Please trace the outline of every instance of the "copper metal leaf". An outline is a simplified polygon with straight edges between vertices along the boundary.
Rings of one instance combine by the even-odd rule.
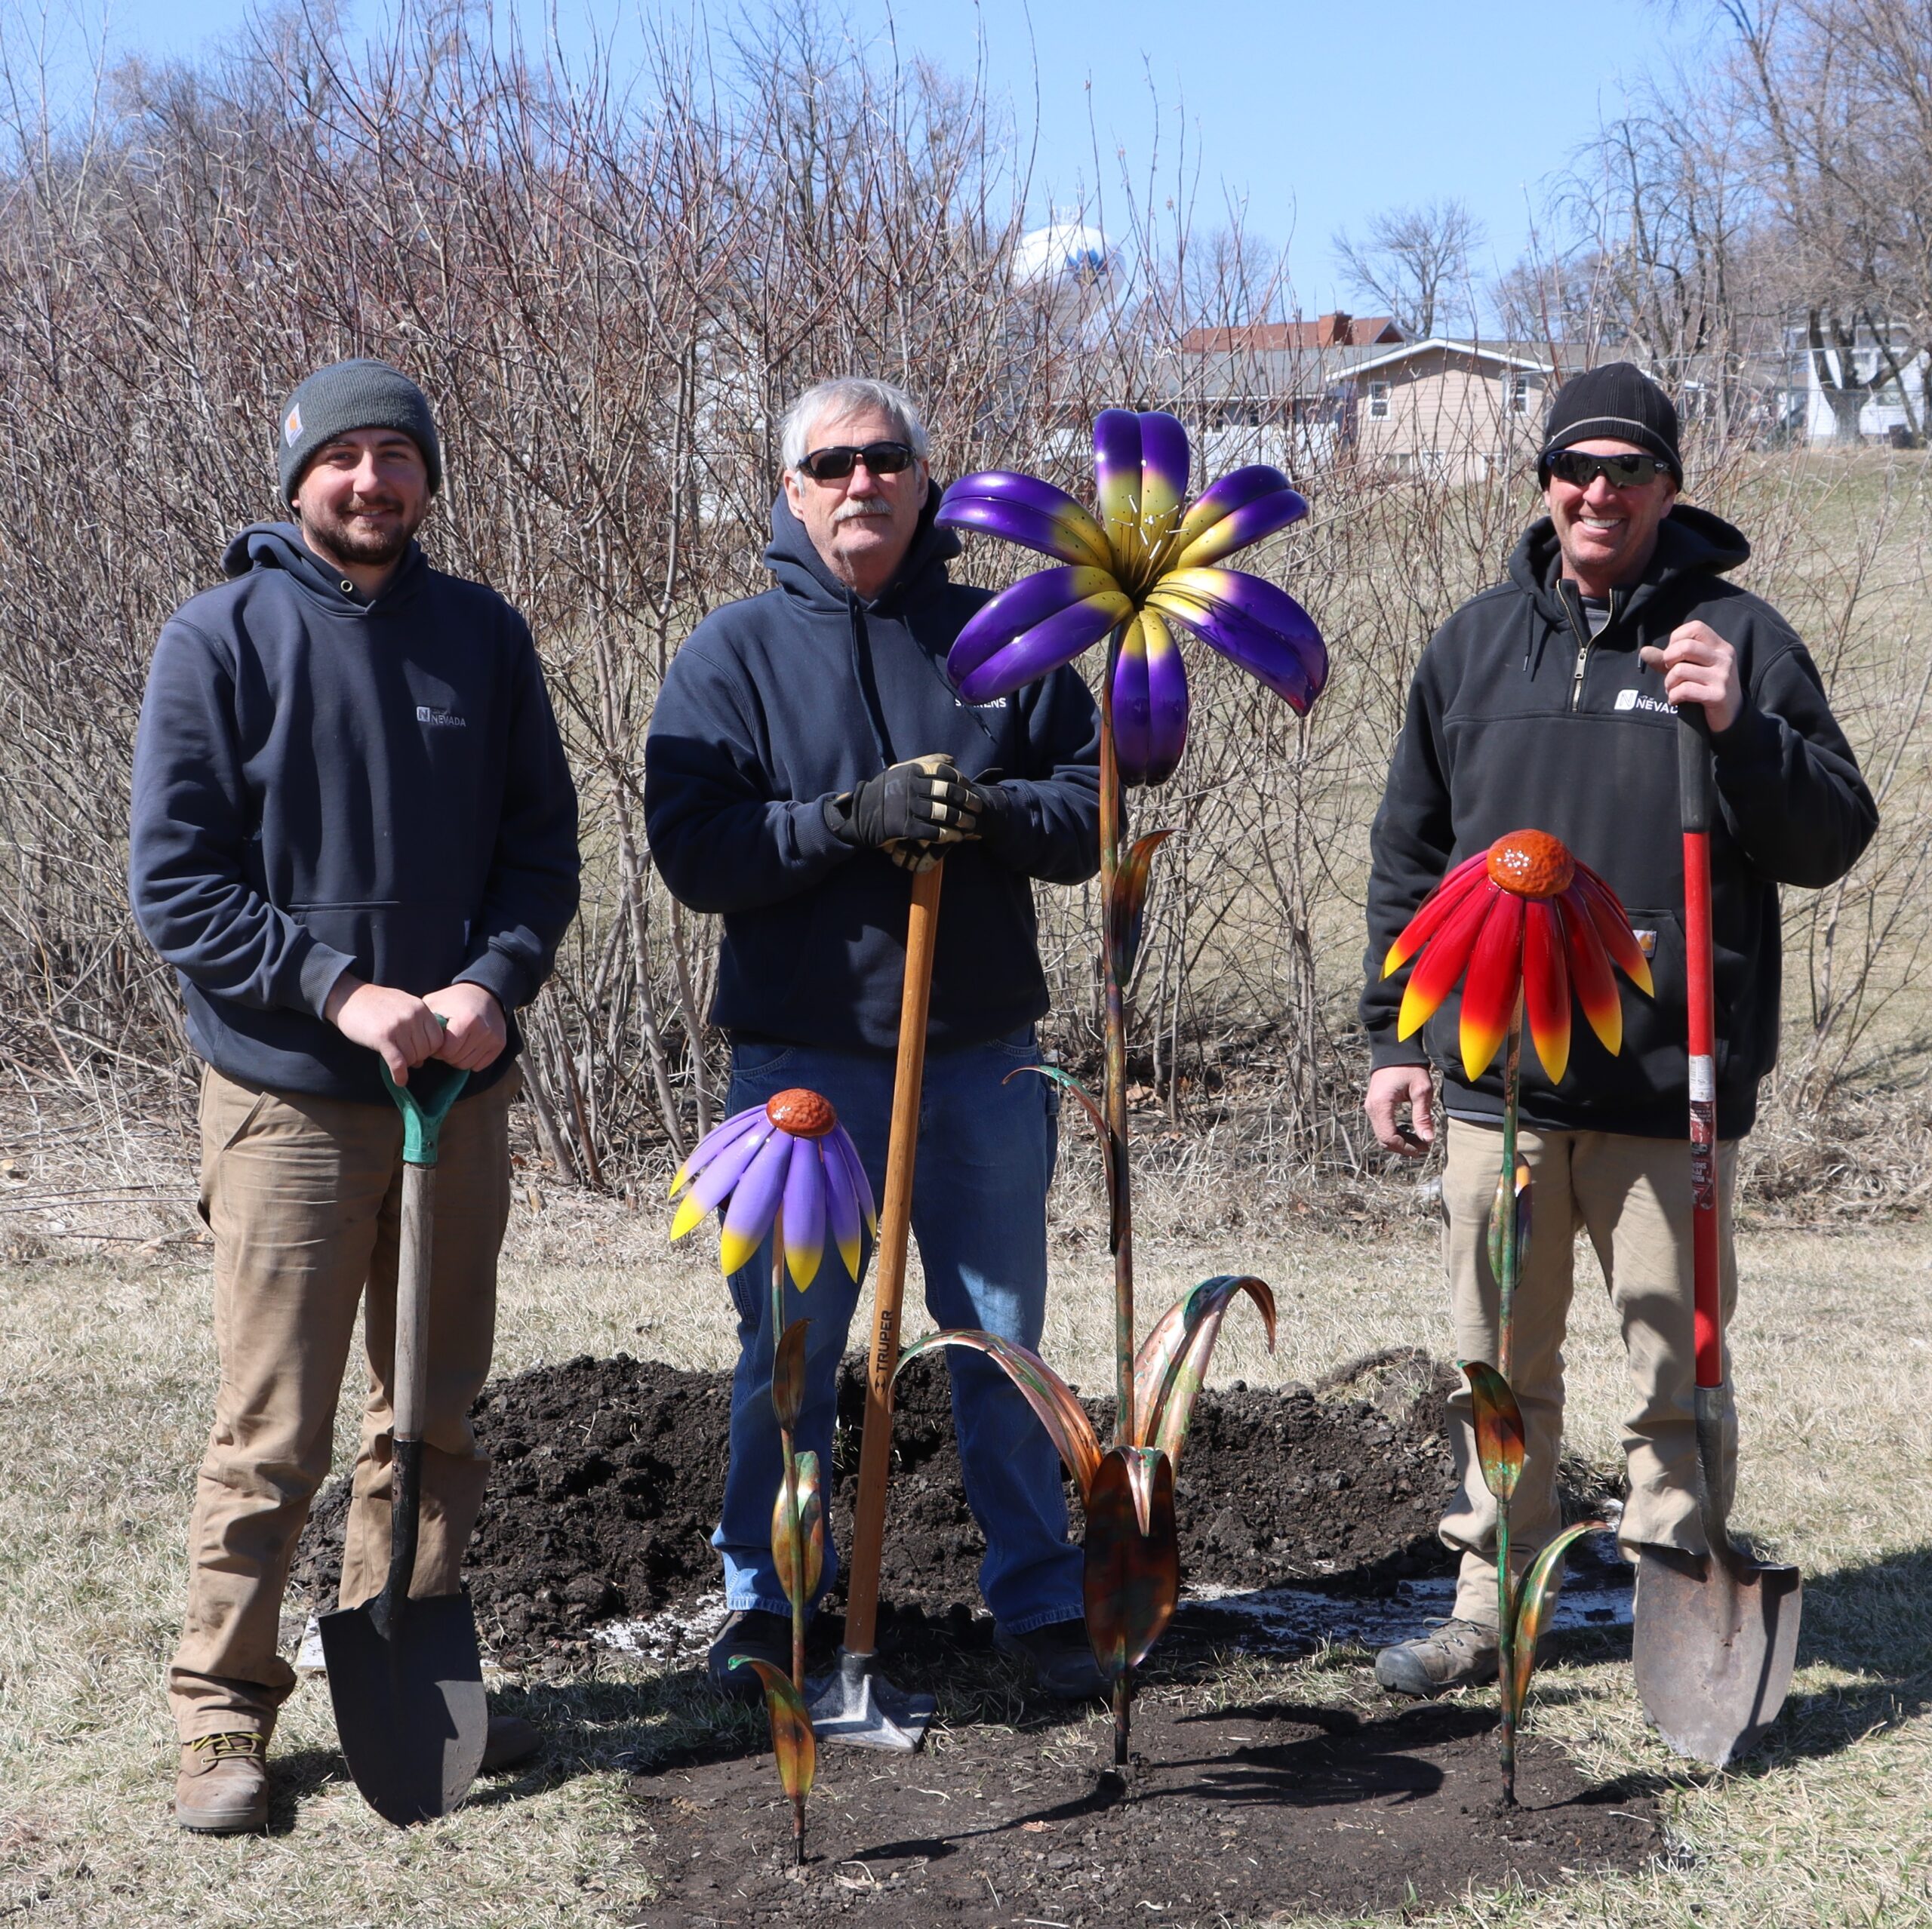
[[[1515,1705],[1519,1711],[1524,1704],[1534,1667],[1537,1640],[1556,1607],[1561,1586],[1563,1560],[1571,1546],[1583,1535],[1604,1529],[1605,1522],[1593,1521],[1573,1524],[1540,1550],[1518,1584],[1515,1645]]]
[[[1524,1431],[1520,1410],[1509,1384],[1494,1368],[1484,1362],[1458,1362],[1470,1383],[1479,1462],[1487,1488],[1499,1500],[1507,1502],[1513,1497],[1521,1473],[1524,1449]]]
[[[1273,1294],[1267,1283],[1252,1275],[1218,1275],[1198,1284],[1164,1316],[1140,1349],[1135,1365],[1136,1417],[1141,1444],[1162,1451],[1177,1464],[1227,1307],[1238,1294],[1244,1292],[1254,1300],[1263,1318],[1270,1352],[1275,1344],[1277,1317]]]
[[[817,1593],[823,1574],[825,1531],[820,1464],[815,1451],[804,1449],[796,1454],[799,1524],[804,1555],[804,1599],[808,1604]]]
[[[1177,1602],[1180,1574],[1172,1466],[1166,1455],[1155,1449],[1112,1448],[1102,1457],[1086,1502],[1083,1588],[1088,1635],[1103,1673],[1110,1682],[1140,1663],[1171,1622]]]
[[[1071,1388],[1033,1352],[1017,1343],[980,1331],[954,1329],[928,1335],[903,1350],[894,1377],[915,1357],[945,1346],[961,1346],[984,1352],[1003,1369],[1027,1401],[1069,1470],[1084,1501],[1090,1491],[1102,1451],[1091,1421]]]
[[[1527,1265],[1532,1188],[1529,1167],[1519,1159],[1515,1175],[1517,1277],[1520,1280]],[[1503,1269],[1503,1238],[1508,1193],[1504,1176],[1500,1173],[1487,1223],[1487,1251],[1492,1278],[1500,1282]]]
[[[731,1666],[749,1666],[756,1670],[764,1688],[775,1758],[784,1792],[796,1804],[809,1795],[816,1774],[816,1743],[814,1734],[803,1697],[783,1669],[758,1658],[740,1655],[732,1657]]]
[[[787,1328],[775,1352],[771,1377],[771,1399],[779,1426],[787,1432],[796,1432],[801,1410],[805,1378],[806,1331],[810,1321],[801,1318]]]
[[[1117,871],[1109,916],[1109,937],[1116,983],[1124,986],[1131,982],[1140,940],[1153,853],[1174,832],[1169,829],[1148,834],[1135,841]]]
[[[1060,1067],[1043,1064],[1018,1068],[1001,1083],[1025,1073],[1032,1073],[1049,1080],[1074,1097],[1089,1116],[1099,1139],[1109,1202],[1109,1251],[1118,1251],[1120,1240],[1124,1200],[1126,1196],[1124,1148],[1108,1128],[1101,1106],[1084,1086]]]

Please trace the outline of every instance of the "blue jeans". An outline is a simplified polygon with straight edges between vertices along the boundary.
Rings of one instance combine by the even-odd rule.
[[[925,1060],[912,1220],[925,1273],[927,1308],[937,1328],[980,1328],[1038,1349],[1042,1332],[1046,1284],[1045,1201],[1057,1152],[1057,1091],[1045,1079],[1029,1076],[1001,1082],[1015,1069],[1039,1062],[1030,1029],[987,1044],[930,1057]],[[966,1497],[986,1540],[980,1588],[996,1622],[1014,1634],[1081,1616],[1081,1554],[1069,1542],[1058,1456],[1023,1397],[992,1361],[974,1351],[946,1349]],[[722,1555],[728,1605],[789,1614],[768,1549],[774,1497],[782,1476],[782,1448],[771,1404],[771,1244],[729,1281],[739,1317],[740,1353],[734,1377],[729,1462],[721,1522],[712,1540]],[[735,1047],[728,1110],[734,1114],[791,1087],[815,1090],[830,1101],[855,1143],[881,1208],[895,1067],[892,1060],[823,1049],[744,1042]],[[818,1274],[802,1295],[786,1280],[784,1319],[808,1318],[806,1390],[796,1441],[830,1469],[837,1370],[860,1295],[829,1240]],[[829,1533],[823,1586],[830,1587],[838,1565]]]

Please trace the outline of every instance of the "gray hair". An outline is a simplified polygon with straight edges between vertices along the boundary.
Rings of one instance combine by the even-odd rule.
[[[780,423],[781,463],[787,471],[795,470],[809,451],[807,438],[815,422],[825,415],[836,419],[869,410],[884,414],[892,424],[897,438],[906,442],[921,460],[929,457],[929,438],[916,405],[905,391],[889,382],[866,377],[843,377],[820,382],[798,397],[786,410]]]

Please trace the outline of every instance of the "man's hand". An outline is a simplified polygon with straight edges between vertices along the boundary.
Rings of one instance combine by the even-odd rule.
[[[398,1085],[407,1085],[410,1069],[443,1053],[444,1029],[426,1001],[399,989],[369,983],[346,971],[337,981],[326,1004],[325,1017],[351,1041],[380,1053]]]
[[[1646,665],[1664,670],[1666,696],[1674,705],[1702,704],[1711,731],[1718,734],[1730,728],[1743,712],[1743,700],[1734,648],[1703,621],[1693,620],[1675,628],[1665,647],[1645,646],[1639,653]]]
[[[447,1021],[434,1057],[466,1072],[478,1072],[491,1065],[507,1046],[507,1024],[502,1008],[494,995],[484,987],[469,982],[460,982],[429,994],[423,1001],[432,1014]]]
[[[1379,1143],[1384,1148],[1414,1158],[1425,1156],[1435,1134],[1432,1116],[1433,1084],[1430,1069],[1426,1065],[1385,1066],[1371,1073],[1364,1106]],[[1407,1125],[1399,1121],[1398,1113],[1406,1105],[1411,1121]]]
[[[880,848],[894,842],[949,844],[974,835],[977,829],[978,798],[948,755],[937,754],[899,762],[826,805],[827,819],[834,833],[845,842],[860,848]]]

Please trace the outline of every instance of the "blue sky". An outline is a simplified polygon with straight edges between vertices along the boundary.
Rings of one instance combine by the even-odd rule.
[[[1352,300],[1339,282],[1330,239],[1338,226],[1358,231],[1375,211],[1440,196],[1463,198],[1487,229],[1484,271],[1508,266],[1521,254],[1548,182],[1644,69],[1692,44],[1695,11],[1660,0],[1607,0],[1588,8],[1528,0],[1474,0],[1458,9],[1432,0],[1378,0],[1365,6],[1298,0],[836,0],[826,11],[863,39],[894,34],[902,59],[922,55],[964,75],[983,65],[989,90],[1012,102],[1023,131],[1039,128],[1035,199],[1041,216],[1073,203],[1094,179],[1097,136],[1104,190],[1118,181],[1119,148],[1143,177],[1156,142],[1171,157],[1184,133],[1196,176],[1196,210],[1216,226],[1224,196],[1244,204],[1246,226],[1286,251],[1300,304],[1306,313]],[[231,32],[248,11],[247,0],[117,0],[110,42],[118,51],[186,56]],[[554,0],[562,38],[571,45],[637,15],[632,0]],[[498,0],[498,16],[512,12],[542,30],[543,0]],[[725,18],[726,9],[672,0],[672,19]],[[346,0],[349,19],[373,19],[377,0]]]

